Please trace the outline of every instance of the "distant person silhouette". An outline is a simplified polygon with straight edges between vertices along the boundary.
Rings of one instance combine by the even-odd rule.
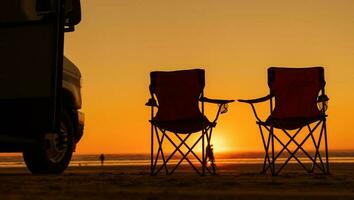
[[[101,154],[99,158],[101,162],[101,166],[105,165],[104,164],[105,157],[104,154]]]

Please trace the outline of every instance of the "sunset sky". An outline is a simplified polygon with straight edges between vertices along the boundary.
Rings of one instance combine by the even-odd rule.
[[[327,93],[330,98],[328,123],[329,147],[337,150],[354,149],[354,50],[354,0],[348,0],[181,0],[82,0],[83,17],[82,23],[76,27],[76,32],[66,34],[65,53],[81,70],[83,77],[83,110],[86,114],[86,127],[84,136],[77,148],[77,153],[148,153],[150,149],[149,107],[143,106],[149,97],[149,72],[155,70],[172,70],[196,68],[204,68],[206,72],[206,84],[205,93],[207,97],[232,99],[261,97],[268,94],[266,69],[270,66],[287,66],[291,67],[324,66],[327,85]],[[260,137],[250,106],[238,103],[234,103],[229,106],[229,112],[221,117],[215,131],[214,140],[216,151],[263,151]],[[208,107],[215,108],[214,104]]]

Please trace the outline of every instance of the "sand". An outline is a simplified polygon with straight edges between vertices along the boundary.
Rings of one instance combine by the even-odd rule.
[[[290,166],[288,170],[276,177],[258,174],[262,166],[255,164],[250,165],[240,164],[230,164],[219,167],[219,175],[200,177],[190,169],[185,167],[171,176],[160,175],[151,177],[148,172],[148,166],[124,166],[90,167],[85,166],[71,167],[61,175],[32,175],[24,168],[0,168],[0,199],[28,199],[32,200],[43,199],[145,199],[151,200],[156,199],[277,199],[336,199],[354,199],[354,164],[331,164],[331,176],[307,174],[294,166]]]

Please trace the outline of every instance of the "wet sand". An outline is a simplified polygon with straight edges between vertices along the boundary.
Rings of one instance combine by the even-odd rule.
[[[259,175],[261,165],[253,164],[229,164],[219,167],[219,175],[200,177],[186,165],[174,175],[168,176],[162,174],[152,177],[148,174],[148,166],[118,166],[96,167],[83,166],[71,167],[61,175],[32,175],[24,168],[0,168],[0,199],[29,199],[33,200],[42,199],[145,199],[151,200],[156,199],[278,199],[336,199],[354,199],[354,164],[331,164],[331,176],[305,174],[305,172],[293,165],[275,178],[268,175]]]

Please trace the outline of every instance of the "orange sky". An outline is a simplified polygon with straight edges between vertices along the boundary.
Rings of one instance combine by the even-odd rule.
[[[77,153],[148,153],[150,144],[149,109],[143,105],[148,98],[149,72],[153,70],[174,70],[201,67],[206,70],[206,96],[231,99],[259,97],[268,93],[266,71],[268,66],[324,66],[327,83],[327,92],[330,98],[328,125],[329,145],[331,149],[354,149],[354,124],[352,114],[354,110],[354,0],[298,0],[294,1],[274,0],[173,0],[169,1],[163,0],[100,0],[98,1],[82,1],[83,13],[83,20],[75,32],[66,34],[65,53],[80,69],[83,75],[83,109],[86,114],[86,129],[85,134],[77,149]],[[261,139],[250,108],[246,105],[234,103],[227,114],[222,115],[214,135],[216,151],[262,151]]]

